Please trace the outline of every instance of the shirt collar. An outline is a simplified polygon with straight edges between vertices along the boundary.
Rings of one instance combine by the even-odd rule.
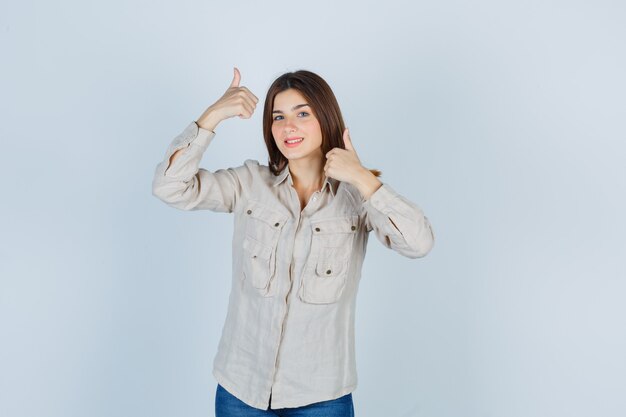
[[[293,181],[287,164],[282,172],[274,178],[273,186],[276,187],[288,178],[289,178],[289,184],[293,186]],[[333,198],[336,194],[339,183],[339,181],[333,178],[329,177],[325,177],[325,180],[321,190],[323,192],[325,188],[329,187],[328,188],[333,196]]]

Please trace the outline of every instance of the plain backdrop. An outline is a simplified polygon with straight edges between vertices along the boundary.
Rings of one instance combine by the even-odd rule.
[[[485,417],[626,416],[626,267],[626,168],[626,7],[621,1],[365,1],[333,2],[87,1],[1,1],[0,6],[0,131],[2,155],[0,166],[0,416],[9,417],[212,416],[216,383],[210,371],[225,317],[230,281],[232,215],[207,211],[187,212],[169,207],[151,195],[152,174],[172,139],[225,92],[237,65],[245,85],[261,100],[252,119],[229,119],[220,124],[200,166],[213,170],[242,164],[247,157],[268,163],[261,130],[262,103],[271,82],[282,73],[304,68],[320,74],[333,87],[361,162],[384,173],[380,179],[420,206],[433,224],[436,246],[424,259],[408,259],[386,248],[371,234],[358,296],[356,337],[359,386],[353,395],[357,417]]]

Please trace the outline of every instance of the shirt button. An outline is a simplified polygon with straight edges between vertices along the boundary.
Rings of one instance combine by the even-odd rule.
[[[251,209],[247,210],[247,214],[251,214],[253,212],[250,210]]]
[[[331,274],[332,271],[330,269],[326,271],[326,274]]]
[[[357,227],[353,225],[352,227],[351,225],[351,230],[355,230],[356,228]]]
[[[321,230],[319,229],[321,228],[317,227],[316,226],[315,231],[319,232]]]
[[[275,222],[275,227],[278,227],[279,225],[278,221],[276,224]]]

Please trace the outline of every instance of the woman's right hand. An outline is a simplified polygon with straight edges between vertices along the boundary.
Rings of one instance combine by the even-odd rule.
[[[239,85],[241,77],[239,71],[235,66],[233,79],[229,87],[220,99],[206,109],[196,123],[202,128],[213,131],[217,124],[223,120],[236,116],[247,119],[251,117],[256,107],[258,98],[245,87]]]

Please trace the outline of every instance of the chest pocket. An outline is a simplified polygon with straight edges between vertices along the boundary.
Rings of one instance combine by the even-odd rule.
[[[314,304],[327,304],[337,302],[341,296],[346,285],[351,264],[353,243],[359,227],[358,215],[316,220],[311,220],[312,235],[311,252],[303,274],[298,297],[304,302]]]
[[[311,220],[312,236],[312,243],[316,244],[320,247],[331,247],[347,251],[351,249],[351,244],[358,227],[358,215],[325,219]]]
[[[281,212],[257,201],[249,200],[243,212],[247,216],[243,246],[243,279],[246,280],[264,296],[270,296],[270,289],[271,283],[276,273],[276,253],[281,231],[289,217]]]
[[[274,246],[278,239],[281,231],[286,222],[289,217],[285,214],[278,210],[254,200],[248,201],[244,212],[248,218],[246,224],[246,235],[262,243],[269,245]]]

